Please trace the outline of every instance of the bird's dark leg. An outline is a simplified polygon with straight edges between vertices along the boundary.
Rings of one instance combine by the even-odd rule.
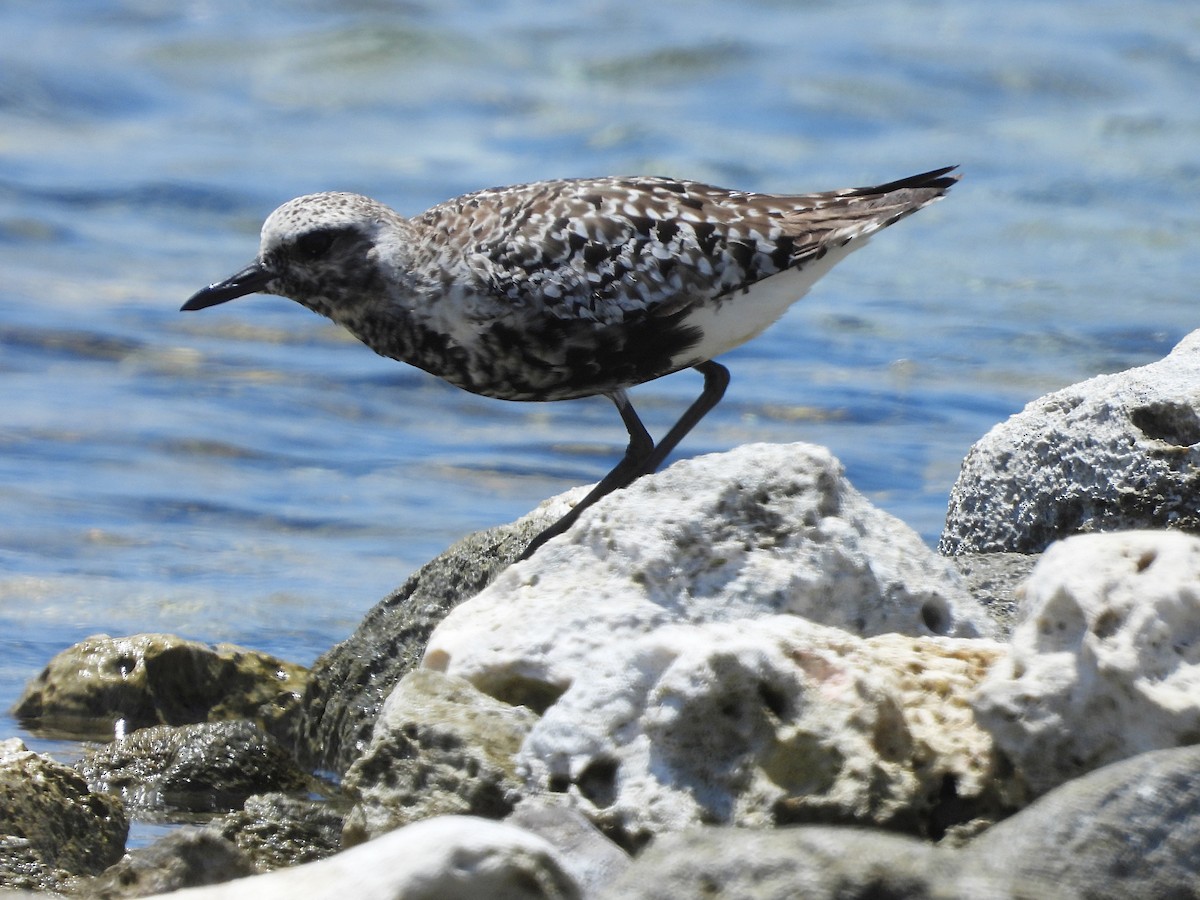
[[[621,390],[609,395],[620,413],[629,435],[629,443],[623,458],[590,492],[567,513],[553,524],[538,534],[518,559],[527,559],[548,540],[564,532],[576,521],[583,511],[607,494],[628,485],[642,473],[645,461],[655,450],[654,442],[635,411],[625,391]]]
[[[710,360],[693,367],[704,375],[704,386],[701,394],[646,458],[642,468],[635,477],[652,473],[658,469],[667,457],[700,420],[718,404],[723,397],[730,380],[729,371],[722,365]]]
[[[527,559],[548,540],[566,531],[586,509],[611,492],[625,487],[643,475],[654,472],[691,429],[721,400],[729,382],[729,371],[716,362],[707,361],[694,367],[704,375],[705,381],[703,391],[656,447],[624,391],[619,391],[609,395],[617,407],[629,434],[629,443],[623,459],[569,512],[535,537],[518,559]]]

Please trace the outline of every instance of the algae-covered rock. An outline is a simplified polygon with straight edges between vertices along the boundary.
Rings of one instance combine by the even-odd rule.
[[[181,725],[207,721],[245,718],[270,720],[290,706],[307,681],[307,669],[266,654],[229,644],[207,644],[165,634],[142,634],[125,637],[91,636],[56,655],[38,677],[29,683],[11,713],[29,730],[79,738],[110,738],[152,725]]]
[[[31,751],[18,739],[0,742],[0,834],[22,839],[19,850],[33,862],[39,860],[47,866],[75,874],[96,874],[122,857],[129,824],[120,802],[115,796],[91,790],[82,776],[72,768]]]

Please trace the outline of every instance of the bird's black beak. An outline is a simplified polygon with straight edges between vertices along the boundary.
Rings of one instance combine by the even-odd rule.
[[[273,279],[274,275],[256,262],[223,281],[210,285],[196,293],[181,307],[181,311],[194,311],[217,305],[261,290]]]

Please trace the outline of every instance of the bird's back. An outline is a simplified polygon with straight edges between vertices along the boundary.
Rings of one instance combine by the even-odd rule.
[[[785,269],[803,265],[829,244],[875,231],[939,197],[955,179],[930,175],[873,188],[798,195],[776,195],[728,190],[703,184],[658,177],[622,177],[552,181],[477,191],[436,206],[411,221],[428,236],[428,260],[444,267],[450,258],[459,258],[499,294],[518,305],[535,302],[552,315],[617,323],[634,314],[683,302],[700,302],[747,287]]]
[[[484,394],[489,381],[495,395],[523,399],[562,399],[616,390],[690,366],[750,339],[771,324],[841,257],[863,243],[862,239],[939,198],[957,179],[945,169],[880,186],[800,195],[776,195],[736,191],[662,177],[623,177],[553,181],[478,191],[434,207],[410,221],[421,239],[413,263],[454,286],[455,294],[441,311],[475,347],[465,349],[480,360],[479,382],[460,385]]]

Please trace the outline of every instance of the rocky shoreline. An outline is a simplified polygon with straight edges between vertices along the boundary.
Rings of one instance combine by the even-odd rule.
[[[0,895],[146,897],[190,887],[185,896],[220,898],[510,897],[514,898],[837,897],[1200,897],[1200,536],[1200,348],[1197,331],[1159,363],[1086,382],[1040,399],[981,439],[963,464],[938,554],[856,491],[827,450],[809,445],[753,445],[681,462],[606,499],[530,560],[513,564],[528,540],[581,494],[557,496],[515,524],[466,537],[375,607],[353,634],[306,670],[251,650],[160,635],[91,638],[61,653],[28,688],[13,712],[30,730],[102,741],[73,767],[28,750],[16,739],[0,743]],[[145,849],[124,852],[129,818],[187,824]]]

